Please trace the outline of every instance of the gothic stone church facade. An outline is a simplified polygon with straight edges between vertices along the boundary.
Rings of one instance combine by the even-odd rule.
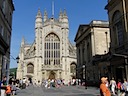
[[[44,15],[42,18],[41,12],[39,9],[38,11],[35,22],[35,39],[33,43],[31,44],[27,44],[24,39],[23,37],[20,48],[18,65],[17,72],[17,79],[30,78],[33,80],[40,81],[48,79],[59,79],[57,78],[64,79],[66,83],[70,79],[75,78],[76,72],[76,47],[72,44],[71,43],[68,38],[69,30],[69,24],[67,15],[65,10],[62,12],[61,10],[58,19],[56,19],[52,16],[51,18],[48,18],[46,10],[44,11]]]

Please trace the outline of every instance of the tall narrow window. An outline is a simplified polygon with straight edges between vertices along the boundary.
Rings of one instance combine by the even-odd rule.
[[[49,62],[46,63],[45,61],[46,66],[48,64],[49,65],[53,63],[55,65],[56,64],[60,64],[60,41],[57,35],[53,33],[50,34],[45,37],[45,46],[48,44],[49,45],[48,49],[47,47],[43,47],[45,48],[45,50],[44,54],[45,52],[44,57],[45,55],[44,61],[48,60]],[[47,53],[49,55],[47,58]]]
[[[2,6],[2,10],[5,15],[5,0],[3,0]]]
[[[123,33],[124,29],[123,31],[123,26],[121,14],[119,11],[116,11],[113,16],[112,20],[113,24],[113,30],[115,33],[116,34],[115,39],[115,43],[119,45],[119,47],[122,43],[123,45],[124,39],[124,31]]]
[[[2,25],[0,25],[0,33],[3,37],[4,31],[3,33],[4,30]]]
[[[91,56],[90,51],[90,45],[88,41],[87,48],[87,53],[88,63],[90,60],[90,54]]]
[[[72,63],[70,66],[70,73],[76,73],[76,64]]]

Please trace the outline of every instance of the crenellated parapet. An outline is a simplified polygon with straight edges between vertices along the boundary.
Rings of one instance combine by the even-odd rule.
[[[51,18],[48,18],[48,15],[46,9],[44,12],[43,20],[42,24],[44,25],[42,26],[47,26],[53,24],[59,26],[61,26],[63,30],[63,28],[64,28],[68,29],[69,27],[68,17],[66,13],[66,11],[65,9],[63,13],[61,9],[59,15],[59,19],[58,17],[57,19],[52,16]]]

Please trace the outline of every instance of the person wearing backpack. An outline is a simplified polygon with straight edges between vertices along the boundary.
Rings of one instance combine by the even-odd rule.
[[[5,92],[7,84],[7,78],[8,77],[4,76],[2,81],[1,82],[1,96],[5,96]]]
[[[6,96],[11,96],[11,87],[9,83],[6,87],[6,92],[5,90]]]

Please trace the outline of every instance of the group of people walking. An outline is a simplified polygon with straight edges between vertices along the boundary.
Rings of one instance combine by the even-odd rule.
[[[123,82],[120,81],[122,80],[119,80],[116,82],[113,77],[110,81],[111,82],[109,82],[107,77],[102,77],[101,80],[100,88],[100,92],[101,96],[128,96],[128,82],[125,78]]]
[[[15,81],[11,81],[7,82],[7,78],[8,77],[4,76],[2,81],[0,82],[1,96],[12,96],[16,95],[17,86],[17,82]]]
[[[62,84],[63,86],[64,84],[63,80],[59,79],[51,79],[53,80],[48,79],[46,80],[44,80],[43,84],[45,87],[46,88],[56,87],[57,88],[61,88]]]
[[[0,83],[1,95],[2,96],[13,96],[17,94],[17,90],[22,89],[28,88],[26,87],[29,86],[29,83],[27,79],[25,78],[24,77],[22,81],[20,78],[20,80],[12,78],[11,77],[7,83],[7,78],[5,75]]]

